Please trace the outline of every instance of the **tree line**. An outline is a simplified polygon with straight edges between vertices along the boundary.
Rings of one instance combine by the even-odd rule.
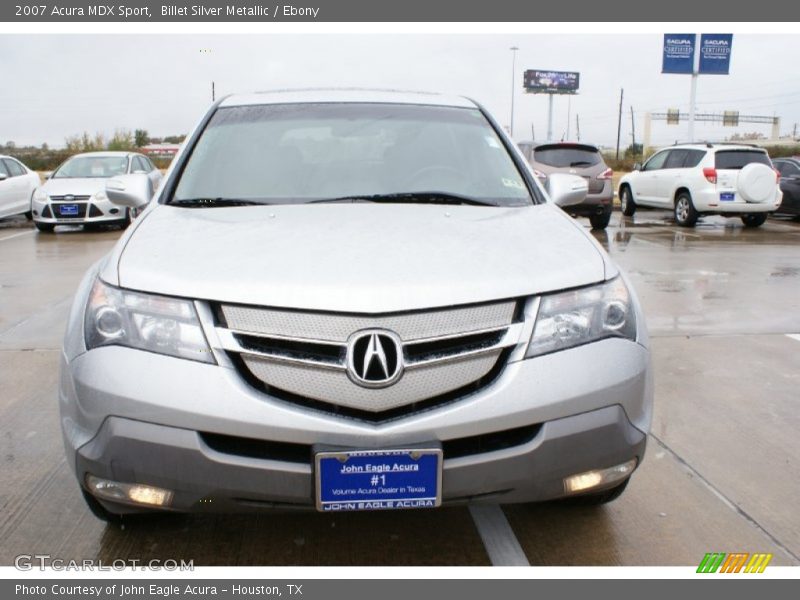
[[[137,129],[133,131],[125,129],[118,129],[110,137],[100,132],[93,134],[85,131],[81,134],[72,135],[65,138],[64,147],[55,149],[44,143],[39,146],[19,146],[13,141],[8,141],[0,147],[0,154],[9,155],[19,159],[31,169],[39,171],[46,171],[53,170],[74,154],[97,151],[135,151],[152,143],[163,143],[180,144],[184,139],[186,135],[172,135],[159,138],[150,136],[147,130]],[[171,159],[151,157],[158,168],[167,168]]]

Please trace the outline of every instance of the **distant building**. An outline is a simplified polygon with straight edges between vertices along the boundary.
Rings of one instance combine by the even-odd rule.
[[[178,151],[181,145],[177,144],[161,143],[159,144],[148,144],[140,149],[143,154],[157,158],[173,158]]]

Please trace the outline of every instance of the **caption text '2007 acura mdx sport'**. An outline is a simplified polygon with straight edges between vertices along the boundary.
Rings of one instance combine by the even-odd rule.
[[[467,99],[429,94],[344,90],[277,92],[229,97],[215,103],[191,135],[150,203],[108,256],[89,269],[77,292],[64,342],[59,397],[66,452],[89,506],[102,519],[155,509],[182,511],[238,511],[265,508],[309,508],[323,511],[412,508],[469,502],[514,503],[573,497],[599,504],[619,496],[643,456],[653,403],[649,350],[643,315],[630,285],[598,244],[558,206],[581,202],[588,188],[582,177],[552,174],[545,193],[516,147],[481,106]],[[130,174],[108,180],[107,197],[123,206],[140,208],[150,200],[144,175]]]

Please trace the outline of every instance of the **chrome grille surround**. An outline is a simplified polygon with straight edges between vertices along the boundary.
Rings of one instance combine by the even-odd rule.
[[[351,413],[374,419],[384,414],[415,410],[416,405],[429,405],[438,398],[485,383],[491,374],[502,368],[501,362],[507,351],[522,341],[524,322],[514,322],[519,303],[516,299],[492,303],[404,313],[372,315],[310,312],[221,304],[216,307],[218,324],[214,329],[220,346],[232,356],[245,377],[272,395],[296,402],[313,404],[335,412]],[[396,333],[402,344],[403,376],[393,384],[383,388],[370,388],[355,384],[347,374],[346,348],[348,339],[356,332],[369,329],[384,329]]]

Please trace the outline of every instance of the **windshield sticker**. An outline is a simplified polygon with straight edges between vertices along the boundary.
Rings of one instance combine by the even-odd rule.
[[[502,178],[502,183],[505,187],[514,188],[522,190],[525,190],[525,187],[523,183],[517,180],[508,179],[506,178]]]

